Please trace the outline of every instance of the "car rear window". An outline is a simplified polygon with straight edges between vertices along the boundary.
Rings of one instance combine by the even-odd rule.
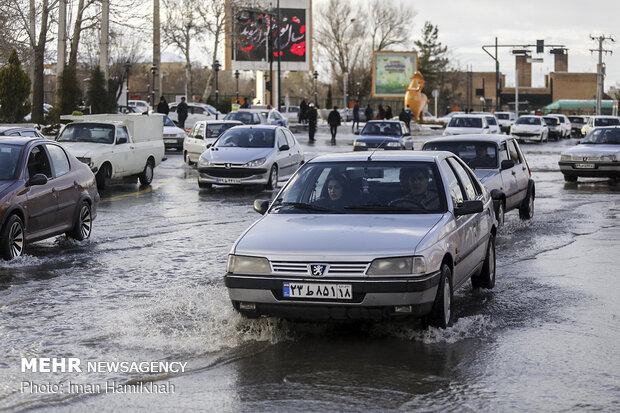
[[[519,117],[515,123],[515,124],[522,125],[541,125],[541,122],[539,118],[535,117]]]
[[[496,113],[495,116],[498,119],[504,120],[508,120],[510,115],[501,113]]]
[[[495,144],[486,142],[443,142],[440,141],[436,142],[428,142],[423,146],[423,150],[430,151],[448,151],[453,153],[463,160],[470,168],[477,169],[490,169],[497,168],[498,163],[497,158],[497,148]]]
[[[402,131],[398,123],[390,122],[372,122],[366,124],[362,130],[360,135],[369,135],[392,136],[402,136]]]
[[[466,117],[453,117],[450,122],[449,127],[455,127],[476,128],[482,128],[482,118]]]
[[[607,126],[616,125],[620,124],[620,119],[614,118],[599,118],[595,119],[595,126]]]
[[[620,128],[602,128],[600,129],[595,129],[580,143],[585,144],[613,144],[620,145]]]

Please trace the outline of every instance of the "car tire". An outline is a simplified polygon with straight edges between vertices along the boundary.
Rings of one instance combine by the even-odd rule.
[[[278,181],[278,169],[276,164],[272,165],[268,180],[268,182],[266,185],[266,189],[271,190],[272,190],[276,189]]]
[[[139,176],[139,180],[142,186],[146,186],[150,185],[153,179],[154,172],[153,169],[153,164],[151,160],[149,159],[146,163],[143,171]]]
[[[567,182],[577,182],[578,178],[576,175],[564,174],[564,180]]]
[[[90,204],[86,201],[82,201],[79,208],[78,216],[74,225],[73,229],[66,234],[67,236],[76,240],[81,241],[89,238],[91,234],[92,228],[92,220],[91,209]]]
[[[504,202],[500,199],[496,213],[496,218],[498,222],[498,227],[502,227],[504,226],[505,218],[505,209]]]
[[[471,277],[471,282],[474,289],[480,288],[491,289],[495,286],[496,272],[495,236],[491,234],[488,245],[484,263],[480,273]]]
[[[192,163],[189,158],[189,156],[186,150],[183,155],[184,161],[187,165],[192,165]]]
[[[528,191],[528,196],[522,202],[519,208],[519,215],[522,220],[528,220],[534,217],[534,195],[532,191]]]
[[[104,163],[99,170],[96,175],[96,181],[98,189],[101,190],[105,189],[108,184],[111,177],[111,172],[110,167],[108,163]]]
[[[444,329],[448,327],[452,324],[453,318],[452,304],[453,300],[452,273],[450,267],[444,263],[441,267],[441,276],[436,297],[430,314],[427,318],[427,325]]]
[[[19,215],[13,214],[6,221],[0,233],[0,255],[5,260],[10,260],[22,256],[25,248],[25,236],[24,225]]]
[[[198,182],[198,184],[199,188],[204,189],[210,189],[212,188],[212,184],[210,183]]]

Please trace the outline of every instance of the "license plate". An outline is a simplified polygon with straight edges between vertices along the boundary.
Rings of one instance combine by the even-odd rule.
[[[236,184],[241,183],[241,179],[237,178],[217,178],[216,182],[218,183],[225,184]]]
[[[314,299],[322,299],[326,298],[331,299],[339,299],[352,300],[352,286],[349,284],[333,284],[309,283],[285,282],[283,285],[283,296],[289,298]]]
[[[575,164],[575,168],[578,169],[593,169],[595,168],[595,164],[592,164],[587,163],[583,164]]]
[[[176,139],[164,139],[164,143],[177,143]]]

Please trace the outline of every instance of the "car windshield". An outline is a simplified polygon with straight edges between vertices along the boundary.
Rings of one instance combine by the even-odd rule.
[[[204,108],[208,109],[206,110],[213,115],[216,115],[217,111],[213,106],[206,104],[205,103]]]
[[[170,126],[174,127],[176,126],[172,120],[166,116],[163,116],[163,122],[164,126]]]
[[[482,119],[475,117],[453,117],[449,123],[449,127],[454,127],[475,128],[482,128]]]
[[[596,118],[594,122],[595,127],[596,126],[606,126],[619,125],[620,123],[620,119],[616,118]]]
[[[515,124],[522,125],[541,125],[541,122],[539,118],[535,117],[519,117],[515,123]]]
[[[599,129],[595,129],[587,135],[585,139],[580,143],[585,144],[613,144],[620,145],[620,128],[601,128]]]
[[[274,148],[274,129],[246,128],[236,128],[227,130],[213,146],[217,148],[228,147],[257,148]]]
[[[393,136],[402,136],[402,131],[398,123],[390,122],[370,122],[365,125],[361,132],[361,135],[370,135]]]
[[[496,118],[492,116],[490,116],[486,117],[486,118],[489,125],[497,125],[497,123]]]
[[[498,167],[497,152],[496,144],[485,142],[459,141],[458,142],[450,141],[444,141],[442,142],[429,142],[424,145],[423,150],[436,151],[449,151],[460,157],[464,161],[473,169],[494,169]]]
[[[543,119],[548,126],[556,126],[559,124],[559,120],[557,118],[551,117],[544,117]]]
[[[14,145],[10,144],[0,143],[0,180],[12,180],[14,179],[18,163],[23,147],[20,145]]]
[[[582,124],[584,123],[584,119],[580,117],[569,117],[570,122],[573,123],[578,124]]]
[[[330,213],[343,214],[425,214],[442,213],[446,211],[446,199],[436,165],[431,162],[417,162],[393,161],[389,162],[368,161],[364,162],[342,162],[308,163],[294,175],[275,201],[271,213],[302,214]]]
[[[248,112],[230,112],[230,113],[226,115],[225,120],[235,120],[240,121],[245,124],[252,124],[253,120],[252,113]]]
[[[501,113],[496,113],[495,116],[498,119],[504,120],[508,120],[509,118],[509,114]]]
[[[238,123],[234,123],[230,122],[232,123],[211,124],[207,124],[206,131],[206,138],[215,138],[219,137],[222,133],[231,128],[239,125]]]
[[[78,123],[74,124],[68,124],[59,136],[57,140],[59,142],[87,142],[111,144],[114,144],[114,137],[115,127],[112,125],[92,123]]]

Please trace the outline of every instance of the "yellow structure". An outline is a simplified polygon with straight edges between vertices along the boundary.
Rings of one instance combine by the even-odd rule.
[[[425,82],[422,74],[418,70],[414,74],[408,87],[404,83],[403,86],[406,91],[404,102],[405,107],[409,107],[413,114],[413,120],[418,121],[422,121],[423,119],[425,109],[428,103],[428,98],[422,91]]]

